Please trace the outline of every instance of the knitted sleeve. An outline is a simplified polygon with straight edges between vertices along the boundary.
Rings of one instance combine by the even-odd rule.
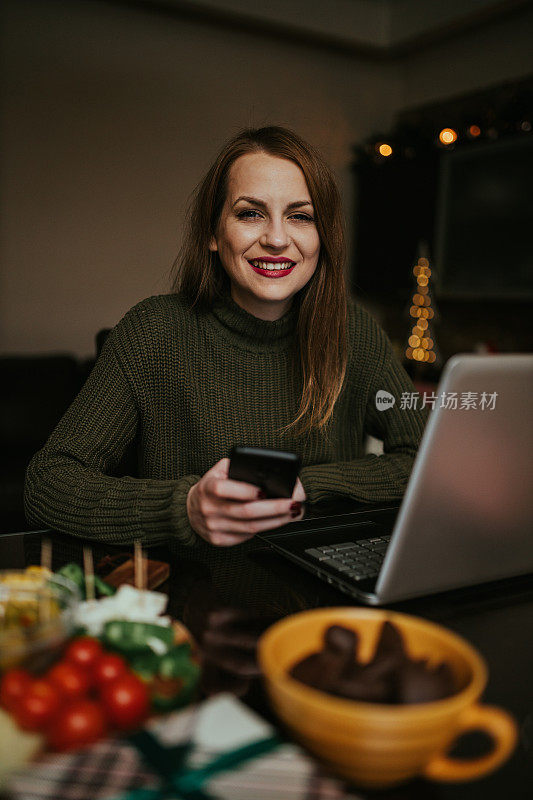
[[[383,440],[383,455],[369,454],[351,461],[312,465],[303,468],[299,476],[310,502],[317,502],[333,495],[345,496],[358,501],[371,503],[399,500],[403,497],[428,416],[428,409],[416,409],[402,408],[402,394],[416,392],[413,383],[396,357],[388,337],[367,312],[362,312],[365,321],[363,338],[364,346],[358,351],[372,354],[367,390],[352,399],[354,405],[364,402],[364,433]],[[378,408],[376,404],[376,393],[381,390],[394,396],[394,404]]]
[[[114,544],[126,544],[138,539],[148,544],[156,544],[174,537],[184,544],[195,544],[198,537],[190,526],[186,509],[186,497],[190,488],[202,476],[188,475],[176,480],[163,480],[112,476],[113,472],[127,447],[134,439],[139,423],[139,414],[130,384],[117,358],[115,342],[120,323],[110,333],[95,365],[84,386],[64,415],[41,450],[34,455],[27,468],[24,491],[25,513],[29,524],[48,527],[62,532],[105,541]]]

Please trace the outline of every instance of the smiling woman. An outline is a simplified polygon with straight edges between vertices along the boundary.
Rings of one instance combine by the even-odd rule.
[[[344,239],[340,198],[333,176],[319,153],[292,131],[279,127],[243,130],[223,147],[195,194],[182,251],[175,264],[171,292],[139,301],[112,330],[87,382],[42,449],[32,458],[26,474],[25,504],[28,521],[62,531],[123,544],[138,539],[151,543],[169,541],[179,550],[182,544],[209,558],[218,548],[246,542],[258,533],[302,517],[302,502],[342,495],[365,503],[401,499],[427,418],[427,411],[401,407],[400,396],[415,389],[396,357],[386,334],[359,304],[347,296],[344,278]],[[228,479],[228,451],[238,444],[298,453],[303,464],[291,499],[266,499],[255,485]],[[139,474],[123,476],[119,463],[131,444],[136,443]],[[383,440],[384,455],[365,454],[364,443],[368,434]],[[383,410],[376,405],[376,394],[384,390],[398,401]]]
[[[272,126],[242,132],[224,146],[198,190],[189,215],[189,228],[181,254],[175,264],[174,289],[182,291],[190,303],[204,309],[211,307],[215,298],[230,287],[232,299],[257,318],[273,321],[282,317],[298,296],[297,345],[294,368],[302,373],[302,391],[297,415],[291,425],[303,434],[316,426],[323,428],[331,417],[335,403],[341,391],[346,369],[347,349],[346,333],[347,299],[344,277],[345,244],[340,196],[331,171],[319,153],[291,130]],[[295,266],[280,276],[280,282],[271,280],[266,260],[286,258]],[[263,261],[262,267],[250,265],[250,261]]]
[[[320,241],[315,222],[311,199],[298,200],[294,197],[308,197],[309,193],[303,172],[294,162],[260,152],[240,156],[229,170],[227,195],[215,233],[210,243],[210,250],[217,252],[231,283],[231,297],[243,308],[256,317],[267,320],[277,320],[291,307],[294,295],[306,285],[316,270],[320,248]]]

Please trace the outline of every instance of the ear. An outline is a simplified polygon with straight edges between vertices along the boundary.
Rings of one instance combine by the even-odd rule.
[[[212,236],[209,243],[209,250],[213,252],[214,252],[218,251],[218,247],[215,236]]]

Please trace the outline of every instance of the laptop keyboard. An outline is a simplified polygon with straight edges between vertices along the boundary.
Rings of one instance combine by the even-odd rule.
[[[326,566],[335,570],[342,576],[356,581],[368,578],[378,577],[383,559],[391,537],[389,534],[385,536],[376,537],[320,547],[310,548],[305,551],[308,555],[319,561],[321,566]]]

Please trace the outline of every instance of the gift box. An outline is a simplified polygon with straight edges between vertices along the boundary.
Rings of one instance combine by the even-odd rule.
[[[125,739],[107,739],[75,753],[47,754],[11,776],[6,795],[13,800],[168,800],[271,800],[278,797],[284,800],[336,800],[342,798],[357,800],[359,796],[349,791],[343,782],[328,775],[299,746],[280,737],[271,725],[230,694],[218,694],[196,705],[151,721],[144,729]]]

